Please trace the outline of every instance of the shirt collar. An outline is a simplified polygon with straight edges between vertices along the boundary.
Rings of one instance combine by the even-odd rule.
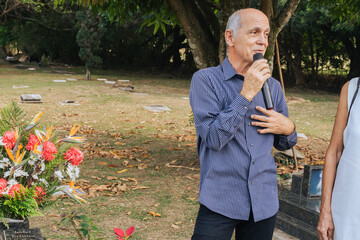
[[[233,78],[234,76],[238,76],[239,78],[243,80],[245,78],[241,75],[236,73],[236,72],[231,64],[228,59],[228,57],[226,57],[221,65],[223,70],[224,76],[224,80],[229,80]]]

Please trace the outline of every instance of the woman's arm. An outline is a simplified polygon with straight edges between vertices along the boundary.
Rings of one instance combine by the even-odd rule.
[[[334,125],[332,134],[329,146],[326,152],[322,180],[322,191],[319,222],[317,228],[319,240],[329,240],[333,239],[334,226],[331,213],[331,200],[334,182],[335,180],[337,164],[338,164],[343,150],[343,133],[347,123],[348,109],[347,104],[347,100],[349,81],[343,87],[341,91],[337,112]]]

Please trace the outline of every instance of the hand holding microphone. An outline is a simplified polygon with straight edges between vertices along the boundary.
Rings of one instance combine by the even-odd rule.
[[[264,83],[262,88],[262,92],[265,104],[266,109],[268,110],[272,110],[274,107],[273,102],[269,85],[267,78]],[[261,54],[263,53],[257,53],[253,55],[253,62],[254,62],[260,59],[262,59],[265,57]]]

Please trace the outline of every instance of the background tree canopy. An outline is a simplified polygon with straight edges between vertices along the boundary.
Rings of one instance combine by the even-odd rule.
[[[336,0],[327,1],[321,0],[280,0],[274,1],[266,0],[258,1],[244,0],[240,1],[228,0],[144,0],[29,0],[5,0],[0,2],[0,43],[3,57],[20,53],[28,55],[32,61],[40,61],[43,55],[55,61],[76,65],[84,65],[79,56],[80,48],[76,41],[80,25],[76,13],[87,7],[101,20],[104,33],[100,40],[97,54],[102,60],[102,64],[96,66],[106,68],[121,68],[152,71],[166,71],[176,75],[190,74],[197,69],[217,65],[225,58],[226,48],[223,36],[227,19],[231,13],[240,8],[251,7],[260,9],[269,16],[272,30],[267,57],[272,64],[275,52],[275,39],[278,39],[281,63],[284,72],[286,86],[328,87],[338,89],[343,82],[351,77],[359,75],[360,61],[359,0],[344,1]],[[278,74],[277,62],[274,62],[274,76]]]

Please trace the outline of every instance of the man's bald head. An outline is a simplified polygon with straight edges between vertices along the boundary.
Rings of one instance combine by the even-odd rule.
[[[257,9],[251,8],[245,8],[247,9],[242,9],[235,12],[229,17],[227,24],[226,29],[230,29],[233,33],[236,38],[237,32],[237,31],[241,26],[243,19],[244,18],[248,17],[250,15],[261,15],[266,18],[268,17],[261,11]]]

